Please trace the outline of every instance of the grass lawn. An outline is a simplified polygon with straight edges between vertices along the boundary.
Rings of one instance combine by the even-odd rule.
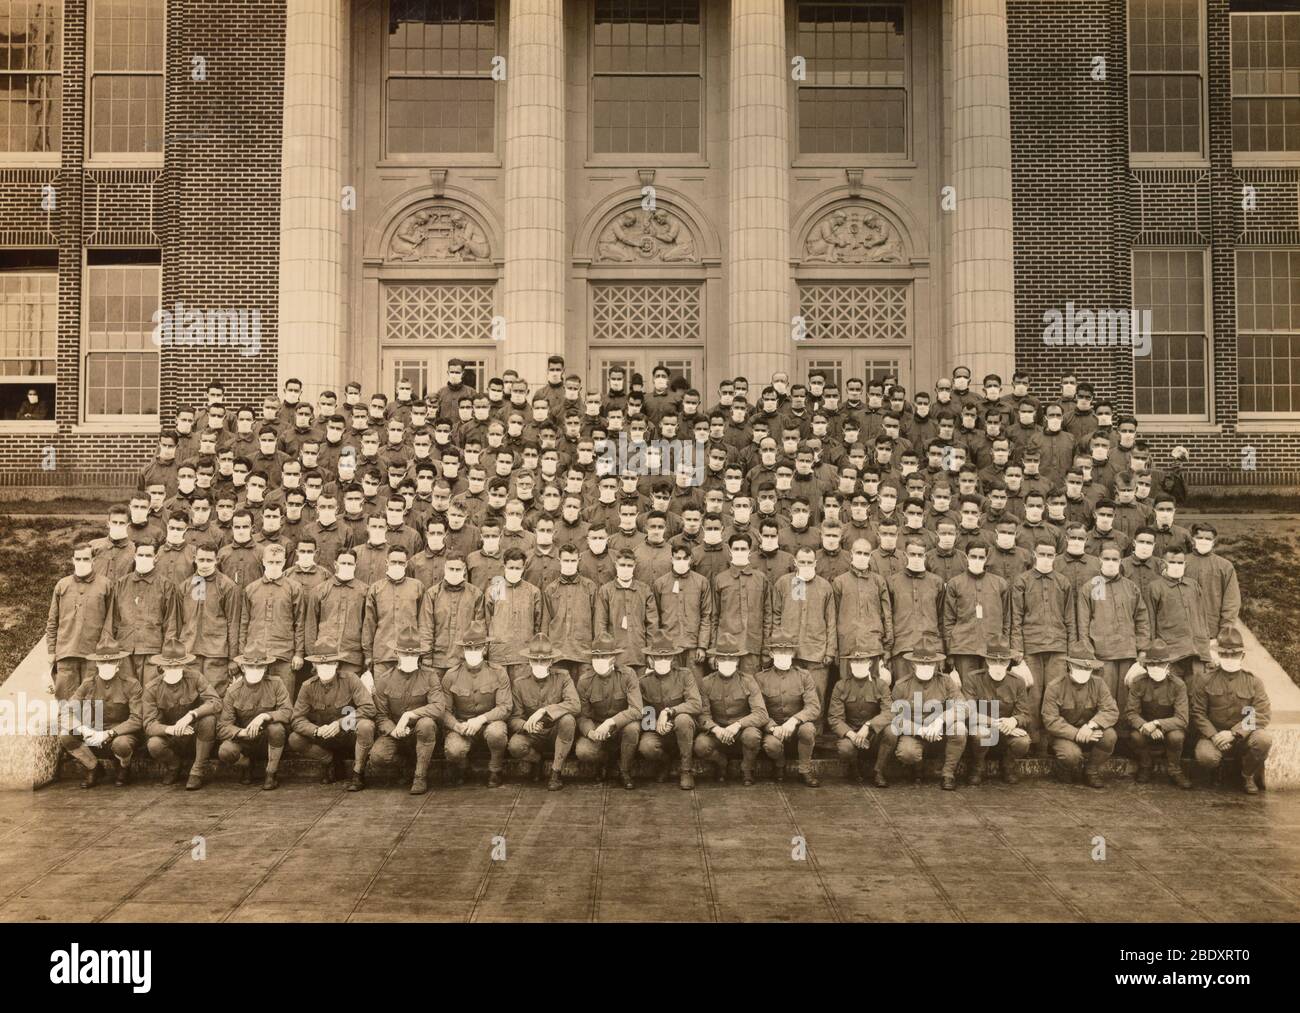
[[[56,580],[70,571],[71,545],[80,538],[97,537],[105,533],[103,520],[85,521],[74,515],[104,516],[107,503],[82,500],[67,500],[48,503],[0,503],[0,681],[7,677],[43,634],[50,596]],[[1300,684],[1300,625],[1295,606],[1300,600],[1300,514],[1251,514],[1234,501],[1231,506],[1206,502],[1197,509],[1179,511],[1181,523],[1205,516],[1219,528],[1221,552],[1237,566],[1243,597],[1242,618],[1293,680]],[[13,517],[9,514],[35,514],[33,519]]]

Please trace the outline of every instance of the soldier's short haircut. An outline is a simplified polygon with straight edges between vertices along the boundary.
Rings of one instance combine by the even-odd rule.
[[[608,528],[604,521],[598,521],[589,525],[587,532],[588,535],[595,533],[608,534]]]
[[[632,550],[624,548],[617,553],[616,562],[631,562],[635,563],[636,559],[635,553]]]
[[[299,537],[296,541],[296,548],[300,549],[304,546],[309,546],[314,549],[317,548],[317,543],[315,539],[307,534]]]
[[[263,549],[262,555],[263,561],[277,556],[283,557],[285,553],[284,547],[278,543],[272,542],[265,545]]]
[[[733,534],[728,543],[728,548],[734,548],[738,542],[746,548],[752,548],[752,541],[748,535],[742,532],[738,532]]]

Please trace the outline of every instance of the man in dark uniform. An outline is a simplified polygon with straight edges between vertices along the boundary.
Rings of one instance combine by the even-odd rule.
[[[596,782],[603,781],[611,753],[617,753],[620,782],[626,790],[633,790],[632,765],[637,754],[643,706],[639,679],[632,666],[616,665],[615,660],[621,649],[612,636],[602,633],[590,643],[590,664],[583,665],[578,679],[577,690],[581,706],[574,752],[576,760],[596,766]]]
[[[756,762],[762,745],[762,731],[770,723],[761,692],[753,676],[738,671],[742,656],[750,653],[734,634],[718,633],[713,649],[714,669],[703,681],[701,723],[694,745],[695,756],[714,767],[718,782],[725,782],[728,757],[740,756],[744,786],[754,784]]]
[[[513,700],[509,677],[504,665],[490,663],[485,660],[488,637],[483,621],[470,622],[460,640],[463,661],[448,669],[441,680],[446,706],[442,719],[445,730],[445,751],[449,784],[459,784],[463,779],[465,766],[474,741],[481,739],[489,751],[488,788],[499,787],[502,783],[508,739],[507,721],[512,712]]]
[[[263,790],[274,790],[279,787],[278,770],[287,739],[287,727],[292,717],[292,708],[287,687],[282,679],[268,676],[268,670],[276,661],[257,647],[235,658],[243,677],[235,679],[227,690],[217,728],[220,744],[217,755],[222,762],[240,767],[240,784],[252,783],[252,760],[265,756],[266,762]]]
[[[1172,660],[1164,643],[1158,640],[1146,650],[1142,663],[1143,672],[1137,673],[1127,689],[1123,713],[1129,729],[1130,744],[1137,761],[1135,781],[1147,784],[1152,776],[1152,749],[1163,748],[1166,760],[1166,772],[1173,783],[1183,789],[1192,788],[1191,782],[1182,768],[1182,757],[1189,721],[1189,699],[1185,682],[1171,671]]]
[[[165,767],[161,784],[169,786],[176,782],[183,768],[183,757],[194,755],[185,790],[197,790],[202,787],[205,775],[208,771],[215,743],[216,721],[221,709],[221,697],[200,671],[187,668],[197,659],[195,655],[188,653],[180,640],[170,638],[149,661],[161,675],[144,688],[142,699],[142,719],[147,748],[151,757]]]
[[[1093,657],[1070,657],[1066,659],[1067,675],[1054,680],[1044,691],[1042,706],[1042,722],[1057,764],[1058,777],[1068,783],[1082,768],[1086,784],[1100,790],[1105,786],[1099,771],[1113,753],[1117,739],[1116,726],[1119,716],[1118,707],[1100,675],[1104,663]]]
[[[295,700],[288,743],[291,752],[305,755],[322,764],[321,784],[335,783],[337,764],[351,751],[353,763],[347,791],[354,792],[364,789],[365,764],[375,740],[375,709],[370,692],[356,674],[340,671],[340,665],[345,659],[333,642],[320,641],[315,653],[305,659],[314,666],[314,675],[304,682]]]
[[[838,736],[836,746],[840,759],[846,766],[847,775],[863,783],[866,764],[874,762],[872,780],[876,787],[886,788],[888,784],[883,772],[891,751],[882,747],[883,733],[889,728],[892,718],[892,697],[888,681],[874,671],[878,666],[879,652],[858,648],[841,658],[841,675],[830,692],[828,723],[831,731]]]
[[[408,758],[413,752],[415,761],[410,794],[421,795],[427,792],[428,767],[436,745],[438,723],[446,714],[445,695],[436,670],[420,663],[422,642],[415,630],[408,628],[398,639],[394,649],[397,662],[376,675],[372,698],[377,736],[370,754],[374,764],[387,767],[395,766],[399,752]]]
[[[1028,692],[1022,679],[1008,673],[1013,654],[1004,638],[995,635],[989,638],[983,652],[984,666],[961,675],[962,690],[968,702],[968,743],[970,755],[969,785],[980,785],[986,772],[986,757],[997,755],[1003,782],[1010,784],[1018,783],[1017,762],[1029,755],[1032,739]]]
[[[764,753],[773,763],[776,782],[783,782],[786,759],[792,752],[796,755],[799,778],[806,786],[814,788],[820,784],[812,769],[812,757],[817,735],[817,723],[822,713],[821,694],[814,675],[808,668],[795,666],[794,661],[799,639],[785,632],[774,632],[768,645],[773,664],[755,676],[769,719],[763,730],[762,747]],[[831,637],[834,633],[833,615],[830,621]],[[831,600],[828,584],[826,599]]]
[[[681,649],[669,634],[661,629],[651,636],[645,650],[650,663],[640,682],[641,697],[647,716],[654,724],[642,730],[638,747],[641,758],[655,767],[658,782],[666,781],[671,763],[671,752],[677,751],[680,766],[679,783],[682,790],[691,790],[695,787],[693,745],[701,709],[700,688],[694,674],[680,657]]]
[[[1190,704],[1192,723],[1203,738],[1197,740],[1194,753],[1197,764],[1205,771],[1218,770],[1225,757],[1240,756],[1243,791],[1254,796],[1264,785],[1264,768],[1271,745],[1271,734],[1267,729],[1271,716],[1271,705],[1262,680],[1243,668],[1245,651],[1242,635],[1235,627],[1225,627],[1218,635],[1218,665],[1210,669],[1192,690]]]
[[[562,767],[573,746],[581,704],[575,687],[567,671],[551,667],[556,655],[548,637],[537,633],[522,652],[529,666],[529,674],[519,676],[512,685],[514,703],[509,722],[511,734],[508,747],[511,756],[521,761],[525,778],[530,778],[541,760],[545,747],[552,747],[552,760],[547,789],[553,791],[563,788]]]
[[[921,783],[926,748],[943,742],[942,790],[956,790],[956,766],[966,746],[967,734],[961,690],[938,671],[944,655],[937,638],[924,633],[917,647],[903,655],[911,670],[900,674],[893,688],[893,718],[885,742],[896,741],[895,754],[900,763],[913,769],[915,783]]]
[[[85,659],[96,667],[76,689],[71,698],[62,703],[60,747],[80,762],[86,770],[81,788],[93,788],[98,781],[100,756],[111,756],[117,759],[115,783],[119,787],[129,783],[131,762],[142,730],[142,686],[120,669],[129,653],[108,636]]]

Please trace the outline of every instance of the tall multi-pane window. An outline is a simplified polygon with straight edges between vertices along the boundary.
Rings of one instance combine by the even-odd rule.
[[[699,0],[595,0],[592,36],[592,146],[594,153],[615,154],[641,153],[650,154],[697,153],[701,151],[702,51]]]
[[[500,54],[497,40],[495,0],[390,0],[387,39],[386,102],[386,151],[391,154],[462,153],[492,152],[495,147],[495,83],[492,78],[493,58]]]
[[[1238,347],[1238,381],[1239,411],[1242,416],[1278,417],[1300,415],[1300,249],[1280,249],[1264,250],[1239,249],[1237,253],[1236,296]]]
[[[1233,148],[1236,153],[1282,153],[1300,156],[1300,13],[1235,13],[1231,16],[1233,120]]]
[[[0,29],[6,44],[0,44],[0,154],[48,154],[60,151],[61,68],[62,64],[62,4],[55,0],[8,0],[0,8]]]
[[[907,115],[905,5],[852,2],[799,3],[795,54],[805,59],[805,79],[798,85],[798,133],[801,154],[905,154],[907,149]]]
[[[1151,311],[1150,353],[1140,355],[1140,347],[1135,347],[1134,362],[1135,405],[1137,415],[1191,421],[1208,419],[1208,347],[1205,251],[1198,249],[1154,249],[1133,251],[1133,291],[1135,308]]]
[[[58,290],[57,251],[0,250],[0,421],[47,421],[53,419],[58,321]]]
[[[145,419],[158,415],[159,393],[159,346],[153,341],[154,317],[161,303],[161,267],[156,251],[90,251],[85,280],[85,328],[82,369],[85,418],[89,421]]]
[[[1128,0],[1130,153],[1145,157],[1200,157],[1203,153],[1202,135],[1203,79],[1202,11],[1206,0]]]
[[[91,13],[88,61],[90,72],[90,150],[92,157],[105,156],[118,159],[132,155],[156,155],[162,152],[165,60],[165,0],[90,0]]]

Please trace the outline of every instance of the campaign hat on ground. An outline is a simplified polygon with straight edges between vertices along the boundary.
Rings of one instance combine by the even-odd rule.
[[[195,655],[187,653],[182,642],[176,638],[169,638],[164,644],[160,653],[149,657],[150,664],[162,668],[173,668],[191,664],[195,659]]]

